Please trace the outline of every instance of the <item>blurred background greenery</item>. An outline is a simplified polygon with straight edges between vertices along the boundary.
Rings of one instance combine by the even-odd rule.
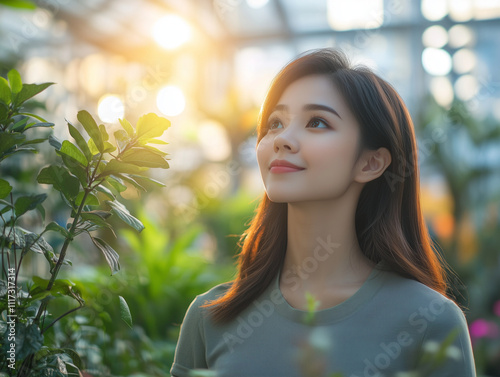
[[[466,309],[479,376],[500,376],[500,75],[500,5],[499,1],[463,0],[370,1],[298,0],[99,0],[85,1],[67,0],[0,1],[0,73],[3,77],[11,67],[19,70],[26,82],[57,82],[30,105],[55,125],[54,134],[68,139],[64,119],[75,121],[78,109],[87,109],[113,130],[118,127],[117,119],[126,116],[133,124],[142,113],[155,112],[172,120],[172,126],[165,135],[171,168],[151,175],[168,186],[163,189],[152,189],[140,198],[133,185],[124,192],[128,205],[147,227],[141,234],[120,229],[117,240],[104,236],[120,254],[121,272],[110,277],[104,262],[81,241],[75,244],[69,256],[79,268],[64,267],[64,275],[77,284],[88,306],[61,321],[46,334],[64,346],[73,347],[83,356],[87,373],[97,376],[168,376],[180,325],[186,308],[195,296],[217,284],[234,278],[238,236],[243,232],[264,190],[254,154],[257,116],[268,85],[280,68],[297,54],[309,49],[330,46],[344,49],[355,62],[366,64],[394,85],[407,104],[414,120],[419,142],[423,207],[430,231],[459,279],[452,281],[453,293]],[[49,147],[42,147],[36,166],[20,157],[2,165],[1,175],[13,178],[29,190],[33,176],[54,157]],[[131,330],[119,318],[118,294],[127,300],[135,322]],[[54,194],[46,206],[47,217],[66,219],[59,199]],[[45,275],[34,256],[25,275]],[[33,214],[33,225],[41,221]]]

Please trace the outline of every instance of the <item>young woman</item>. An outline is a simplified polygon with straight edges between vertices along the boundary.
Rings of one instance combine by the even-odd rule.
[[[196,297],[187,311],[181,329],[171,374],[178,377],[188,376],[193,369],[209,369],[218,377],[378,376],[475,377],[476,373],[467,323],[462,310],[447,295],[447,280],[443,262],[433,247],[422,216],[419,200],[419,177],[416,140],[411,119],[403,101],[390,85],[367,68],[351,66],[343,54],[330,48],[306,53],[284,67],[273,81],[261,110],[258,127],[257,159],[266,191],[247,231],[242,236],[237,279],[220,285]]]

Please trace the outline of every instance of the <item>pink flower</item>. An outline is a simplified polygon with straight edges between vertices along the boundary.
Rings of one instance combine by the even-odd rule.
[[[477,319],[470,324],[469,329],[471,338],[496,338],[500,333],[498,325],[492,322],[490,322],[484,319]]]

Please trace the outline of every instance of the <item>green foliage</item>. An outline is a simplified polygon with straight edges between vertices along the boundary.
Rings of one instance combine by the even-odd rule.
[[[99,332],[99,336],[82,334],[78,339],[74,339],[74,326],[78,326],[71,317],[61,327],[73,329],[66,331],[65,342],[72,344],[76,347],[83,342],[93,345],[92,349],[83,349],[81,353],[82,359],[88,362],[90,367],[95,370],[101,370],[108,366],[112,375],[129,375],[135,371],[151,376],[169,376],[168,372],[172,363],[175,346],[179,333],[179,327],[188,306],[196,295],[209,289],[215,284],[230,280],[235,268],[229,265],[215,264],[202,255],[197,246],[197,240],[203,236],[204,227],[199,224],[192,223],[177,235],[173,236],[165,230],[165,225],[147,215],[144,210],[139,210],[138,217],[146,228],[139,234],[131,228],[123,228],[118,231],[118,244],[116,248],[121,250],[121,262],[124,266],[123,272],[113,276],[111,282],[102,273],[102,267],[76,271],[71,275],[71,279],[81,290],[81,294],[86,302],[86,308],[80,311],[78,320],[95,325],[92,334]],[[131,329],[118,319],[123,317],[122,308],[116,300],[107,298],[115,295],[122,296],[126,301],[134,321]],[[94,352],[98,352],[101,362],[92,364]]]
[[[24,9],[36,9],[36,5],[32,2],[27,0],[0,0],[0,5],[8,6],[10,7]]]
[[[53,84],[25,84],[16,70],[10,70],[6,78],[0,78],[0,162],[21,152],[35,153],[39,152],[33,145],[48,141],[55,149],[60,161],[42,168],[34,180],[39,184],[50,185],[59,195],[71,214],[65,226],[55,221],[36,225],[44,230],[39,233],[23,228],[24,216],[32,211],[37,210],[45,223],[45,213],[43,205],[48,196],[39,185],[34,192],[19,192],[16,182],[0,178],[0,228],[1,265],[0,296],[0,332],[1,344],[0,365],[17,376],[76,375],[83,366],[81,359],[75,351],[58,345],[44,335],[64,317],[85,306],[79,287],[69,280],[57,278],[63,264],[72,264],[66,257],[69,245],[81,234],[87,234],[96,247],[103,254],[112,275],[120,270],[119,255],[107,242],[95,235],[96,231],[107,229],[113,234],[113,227],[108,219],[114,214],[134,230],[143,231],[144,225],[117,199],[124,190],[127,182],[142,190],[145,182],[153,181],[158,185],[164,185],[147,177],[149,168],[168,168],[166,153],[148,145],[152,138],[161,136],[170,125],[169,121],[154,114],[141,116],[135,129],[126,119],[121,120],[124,129],[115,145],[111,143],[105,125],[98,125],[86,110],[79,111],[77,117],[85,133],[80,132],[77,126],[67,122],[70,134],[75,142],[67,140],[59,141],[49,134],[36,138],[29,138],[30,129],[55,126],[37,115],[23,111],[25,102]],[[32,276],[32,281],[22,283],[19,274],[24,262],[31,258],[31,254],[42,254],[47,262],[50,277],[46,279],[38,276]],[[73,304],[72,308],[54,319],[48,308],[50,302],[67,299]],[[118,299],[122,319],[132,327],[132,317],[126,301],[121,295]],[[43,237],[50,232],[54,233],[52,239],[59,239],[59,252]],[[14,339],[15,357],[8,358],[9,350]]]
[[[304,323],[308,325],[313,325],[315,320],[315,314],[320,304],[320,301],[316,300],[314,296],[309,292],[306,292],[307,308],[307,313],[304,319]]]

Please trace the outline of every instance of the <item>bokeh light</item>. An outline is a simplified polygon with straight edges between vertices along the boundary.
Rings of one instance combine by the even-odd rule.
[[[436,21],[440,20],[445,17],[448,13],[448,4],[447,0],[422,0],[421,5],[421,10],[422,14],[427,20],[432,21]]]
[[[448,33],[449,37],[449,43],[450,47],[457,48],[464,47],[462,46],[467,46],[473,43],[474,37],[473,33],[469,27],[464,25],[458,24],[451,27]]]
[[[188,23],[181,17],[172,14],[165,16],[160,19],[153,25],[152,32],[153,37],[158,44],[164,48],[169,50],[174,49],[184,44],[190,39],[191,33],[191,29]]]
[[[361,0],[355,1],[333,0],[329,0],[327,10],[328,23],[332,29],[341,31],[359,28],[366,29],[371,29],[380,27],[383,23],[383,16],[384,12],[383,0]]]
[[[435,77],[431,79],[430,86],[430,90],[434,98],[439,105],[444,107],[448,107],[452,102],[454,98],[454,94],[452,85],[450,81],[447,77],[442,76],[440,77]]]
[[[448,52],[442,49],[433,48],[429,47],[430,48],[425,48],[422,54],[422,63],[425,70],[428,73],[435,76],[442,76],[446,75],[451,71],[452,65],[452,61],[451,57]]]
[[[252,8],[257,9],[264,7],[268,2],[270,0],[246,0],[247,5]]]
[[[230,157],[232,151],[230,141],[227,134],[227,131],[221,123],[211,120],[207,120],[200,125],[198,133],[199,141],[205,158],[211,161],[223,161]]]
[[[477,80],[474,76],[470,75],[463,75],[457,79],[454,86],[456,95],[460,100],[467,101],[473,99],[479,91],[479,85]]]
[[[449,10],[450,18],[457,22],[464,22],[469,20],[473,17],[474,11],[474,5],[472,0],[454,0],[449,2]]]
[[[448,34],[445,28],[439,25],[433,25],[425,30],[422,36],[422,41],[425,47],[429,47],[440,48],[448,43]]]
[[[118,121],[118,119],[123,118],[125,109],[124,104],[121,98],[116,95],[106,94],[99,99],[98,104],[97,111],[98,115],[102,122],[109,123],[113,123]]]
[[[160,111],[165,115],[170,116],[175,116],[181,114],[185,108],[186,102],[184,94],[181,89],[174,85],[170,85],[160,89],[157,95],[157,106]]]
[[[453,68],[456,73],[461,74],[467,73],[474,69],[475,65],[476,67],[477,59],[475,53],[469,49],[463,48],[454,53],[453,58]]]

